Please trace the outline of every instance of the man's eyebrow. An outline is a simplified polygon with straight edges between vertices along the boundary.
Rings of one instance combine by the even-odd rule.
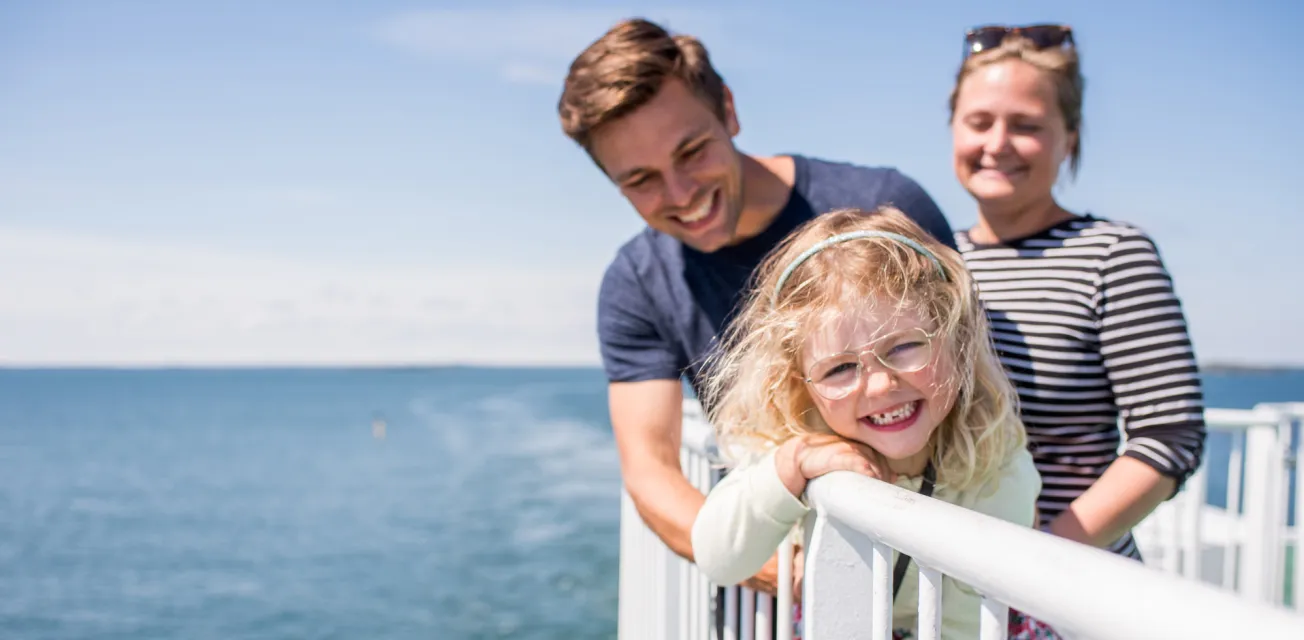
[[[642,167],[636,167],[616,175],[612,179],[617,183],[623,183],[638,174],[651,172],[647,169]]]
[[[709,127],[702,126],[686,135],[675,148],[676,153],[683,151],[687,147],[697,142],[700,142],[702,138],[709,134]]]

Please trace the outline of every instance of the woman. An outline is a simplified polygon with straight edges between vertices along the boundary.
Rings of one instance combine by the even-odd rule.
[[[1052,193],[1064,161],[1076,173],[1081,151],[1083,80],[1071,31],[1060,25],[986,27],[968,32],[964,59],[950,100],[954,173],[978,205],[978,221],[973,228],[956,233],[957,243],[979,287],[1001,360],[1017,389],[1034,459],[1044,483],[1038,502],[1041,527],[1050,533],[1140,560],[1131,529],[1177,491],[1201,462],[1204,444],[1203,394],[1184,315],[1154,241],[1132,224],[1066,210]],[[1122,454],[1118,453],[1120,421],[1127,438]]]

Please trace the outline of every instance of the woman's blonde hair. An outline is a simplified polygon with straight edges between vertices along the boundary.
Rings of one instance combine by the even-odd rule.
[[[1027,443],[1017,412],[1017,398],[992,348],[986,318],[960,254],[936,241],[899,210],[887,206],[870,213],[855,209],[836,210],[807,222],[773,250],[759,268],[749,295],[706,367],[703,401],[725,456],[737,459],[755,456],[797,435],[833,432],[822,419],[804,383],[801,359],[805,338],[839,312],[854,313],[871,300],[893,299],[900,308],[916,309],[935,332],[935,355],[949,351],[957,376],[942,383],[956,390],[954,406],[931,437],[938,484],[959,490],[982,482],[996,475],[1012,453]],[[816,253],[792,271],[776,298],[775,289],[784,270],[801,252],[834,235],[864,230],[893,232],[915,240],[933,254],[942,266],[943,276],[931,260],[902,242],[886,238],[858,239],[834,244]]]

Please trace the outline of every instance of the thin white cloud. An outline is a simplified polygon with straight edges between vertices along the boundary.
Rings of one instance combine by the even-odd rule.
[[[0,280],[0,365],[98,364],[103,365],[216,364],[411,364],[437,363],[592,364],[598,362],[592,320],[598,274],[544,270],[441,270],[422,266],[400,267],[321,264],[0,227],[0,272],[14,275]]]
[[[534,64],[515,62],[505,64],[501,70],[503,78],[513,83],[522,84],[556,85],[562,76],[558,74],[557,70]]]
[[[723,37],[728,18],[725,14],[699,9],[669,8],[632,14],[610,9],[579,9],[532,7],[494,9],[444,9],[409,11],[382,20],[373,31],[380,40],[407,52],[435,60],[454,61],[493,68],[504,80],[515,83],[560,85],[570,60],[620,19],[641,15],[673,30],[684,30],[714,43]]]

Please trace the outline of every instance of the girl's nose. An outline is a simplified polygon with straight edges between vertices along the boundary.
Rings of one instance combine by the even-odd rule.
[[[865,386],[865,395],[869,397],[874,397],[892,391],[896,385],[896,377],[893,372],[882,367],[875,366],[865,370],[866,379]]]

